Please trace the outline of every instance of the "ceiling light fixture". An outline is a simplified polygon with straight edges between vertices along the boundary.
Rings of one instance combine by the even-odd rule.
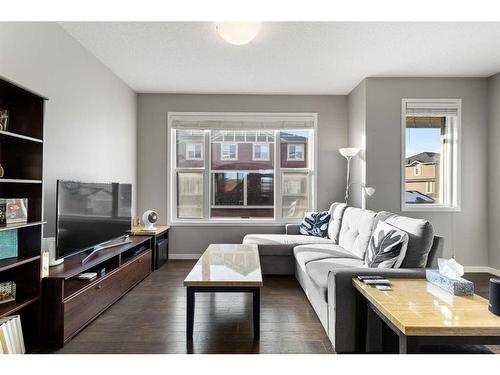
[[[234,45],[242,45],[246,44],[250,42],[255,38],[258,33],[261,26],[261,22],[218,22],[215,27],[219,35],[227,42]]]

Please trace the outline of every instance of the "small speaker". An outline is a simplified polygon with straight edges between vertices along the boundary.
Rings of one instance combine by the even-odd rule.
[[[498,278],[492,278],[490,279],[489,290],[489,311],[498,316],[500,316],[500,279]]]
[[[154,228],[154,224],[158,221],[158,215],[155,211],[151,210],[146,210],[148,211],[145,211],[142,217],[143,224],[145,229],[152,229]]]

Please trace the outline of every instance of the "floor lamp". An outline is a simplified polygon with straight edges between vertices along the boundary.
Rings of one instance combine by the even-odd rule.
[[[350,182],[349,184],[350,176],[350,163],[351,159],[359,154],[360,150],[359,148],[341,148],[340,150],[339,148],[339,153],[347,159],[347,168],[346,181],[345,202],[347,205],[349,196],[350,188]]]

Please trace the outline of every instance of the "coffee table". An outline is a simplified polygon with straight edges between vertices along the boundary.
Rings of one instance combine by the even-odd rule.
[[[260,289],[263,285],[260,263],[257,245],[229,244],[211,244],[203,254],[185,279],[184,284],[187,288],[187,317],[186,336],[188,340],[192,340],[193,333],[195,306],[195,293],[227,292],[232,293],[253,293],[253,321],[254,339],[259,339],[260,335]]]
[[[366,307],[371,308],[391,330],[397,334],[399,339],[399,353],[417,353],[421,345],[444,345],[459,344],[496,345],[500,344],[500,318],[488,311],[488,301],[480,296],[455,296],[432,284],[423,279],[390,279],[392,291],[382,291],[361,282],[357,278],[353,278],[352,282],[359,294],[358,308],[360,312],[358,320],[359,328],[358,343],[366,343]]]

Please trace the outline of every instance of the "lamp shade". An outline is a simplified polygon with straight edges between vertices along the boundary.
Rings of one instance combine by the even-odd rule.
[[[340,148],[339,151],[341,155],[347,158],[348,157],[353,157],[359,154],[360,150],[359,148]]]
[[[255,38],[258,33],[261,26],[261,22],[220,22],[216,24],[216,29],[219,35],[227,42],[234,45],[242,45],[246,44],[250,42]]]

